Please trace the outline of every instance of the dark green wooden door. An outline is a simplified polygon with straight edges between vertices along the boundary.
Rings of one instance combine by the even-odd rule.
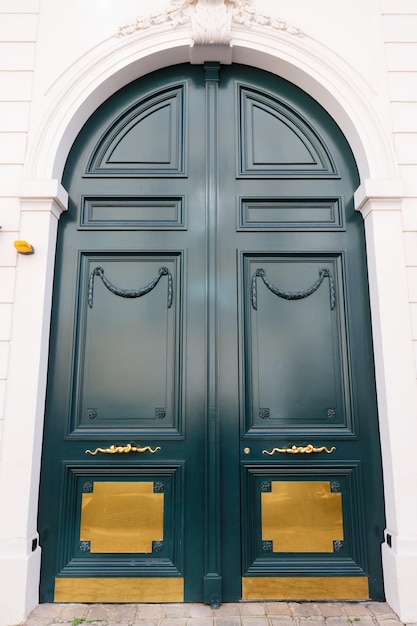
[[[353,192],[359,183],[353,158],[339,129],[318,105],[300,90],[276,77],[244,67],[201,67],[179,66],[139,80],[112,97],[89,119],[69,155],[63,182],[70,194],[69,212],[61,218],[58,242],[39,522],[43,552],[41,596],[43,601],[203,601],[211,603],[249,599],[383,598],[379,550],[383,528],[381,477],[362,221],[353,209]]]

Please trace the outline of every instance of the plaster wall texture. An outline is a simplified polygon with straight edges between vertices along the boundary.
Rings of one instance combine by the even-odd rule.
[[[103,100],[127,82],[156,68],[190,60],[196,52],[190,20],[176,25],[167,17],[167,10],[179,2],[127,0],[0,0],[0,303],[0,502],[5,503],[0,513],[0,626],[19,623],[37,602],[40,555],[36,527],[37,502],[47,362],[49,321],[56,231],[60,213],[66,208],[66,195],[59,183],[68,150],[85,120]],[[246,23],[232,23],[226,61],[253,64],[286,77],[316,97],[342,127],[356,156],[362,181],[355,200],[365,219],[388,530],[393,547],[383,546],[384,576],[388,601],[404,622],[417,622],[417,598],[410,582],[417,580],[417,501],[410,496],[410,485],[417,481],[417,460],[413,449],[417,436],[417,5],[415,0],[352,0],[338,3],[328,0],[254,0],[248,5],[254,11]],[[17,239],[27,239],[35,248],[34,256],[18,256],[12,243]],[[282,20],[280,27],[271,26],[274,17]],[[148,18],[148,26],[142,19],[138,28],[137,16]]]

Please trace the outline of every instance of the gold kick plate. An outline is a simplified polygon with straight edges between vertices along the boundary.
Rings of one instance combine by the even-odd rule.
[[[272,600],[369,600],[368,578],[363,576],[353,577],[345,576],[335,577],[299,577],[242,577],[242,599],[251,601]]]
[[[54,602],[99,603],[134,603],[138,602],[143,603],[154,602],[158,603],[169,602],[184,602],[184,579],[173,577],[156,577],[106,578],[102,577],[94,578],[72,578],[55,578],[55,587]]]

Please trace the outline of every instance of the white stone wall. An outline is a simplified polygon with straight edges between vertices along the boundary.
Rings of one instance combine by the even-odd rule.
[[[383,0],[382,5],[385,57],[392,121],[392,132],[399,176],[402,182],[404,194],[401,213],[403,236],[402,242],[406,268],[411,334],[415,364],[417,361],[417,36],[417,4],[412,0]],[[413,555],[417,554],[417,532],[415,500],[408,488],[414,483],[417,473],[416,464],[413,460],[416,431],[415,424],[417,420],[415,398],[410,394],[405,394],[405,402],[396,404],[392,411],[397,417],[396,427],[391,435],[389,445],[396,476],[391,494],[388,499],[390,511],[387,516],[387,532],[393,529],[393,550],[383,548],[384,569],[397,572],[395,577],[386,576],[386,592],[392,603],[407,621],[415,621],[417,603],[412,599],[417,578],[417,565]],[[396,361],[401,371],[403,366],[402,355],[398,354]],[[391,241],[387,236],[387,247]],[[391,276],[391,281],[395,281],[395,276]]]
[[[396,155],[398,160],[400,176],[404,183],[403,222],[411,317],[414,349],[417,363],[417,40],[417,4],[412,0],[386,0],[382,3],[383,9],[383,20],[386,55],[387,78],[392,112],[392,128]]]
[[[29,501],[37,497],[31,485],[32,445],[23,441],[23,448],[19,451],[22,430],[31,431],[19,406],[10,406],[9,395],[11,383],[10,364],[13,347],[13,326],[15,322],[17,255],[13,242],[18,239],[21,222],[20,204],[16,193],[23,174],[26,152],[37,38],[38,0],[5,1],[0,2],[0,223],[1,227],[0,260],[0,509],[0,623],[5,624],[17,623],[33,605],[38,597],[29,577],[37,584],[39,561],[35,562],[32,556],[39,554],[39,549],[32,552],[32,540],[36,535],[36,516],[29,520]],[[22,396],[26,394],[24,378],[13,382],[20,386]],[[17,603],[14,611],[12,601]],[[14,451],[9,450],[12,444]]]
[[[32,0],[16,2],[11,0],[0,2],[0,219],[2,242],[0,250],[0,429],[3,425],[4,413],[5,383],[7,376],[9,347],[14,294],[16,255],[13,242],[17,237],[20,219],[19,202],[17,197],[17,185],[22,176],[26,150],[33,73],[37,32],[38,0]]]
[[[0,626],[18,623],[37,602],[40,554],[37,543],[36,520],[56,224],[67,198],[59,183],[67,153],[82,124],[97,106],[122,85],[154,69],[204,56],[204,50],[192,46],[193,39],[205,37],[186,16],[178,25],[166,10],[181,6],[179,1],[93,0],[0,0],[0,239]],[[253,0],[249,7],[241,3],[243,19],[234,21],[218,54],[220,60],[251,64],[281,75],[307,90],[333,115],[352,144],[363,182],[356,196],[357,207],[365,217],[387,514],[387,532],[392,538],[392,548],[382,547],[387,598],[404,622],[417,622],[417,500],[412,493],[417,477],[417,461],[414,449],[417,435],[417,0],[314,0]],[[13,245],[15,239],[27,239],[35,248],[34,256],[18,256]]]

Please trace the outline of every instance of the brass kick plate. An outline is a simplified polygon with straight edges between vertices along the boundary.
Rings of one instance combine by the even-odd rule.
[[[161,578],[148,577],[144,578],[55,578],[55,589],[54,602],[78,602],[82,603],[107,602],[184,602],[184,578],[173,578],[169,577]]]
[[[368,578],[364,576],[360,577],[242,577],[242,599],[255,601],[266,600],[364,600],[369,599]]]

